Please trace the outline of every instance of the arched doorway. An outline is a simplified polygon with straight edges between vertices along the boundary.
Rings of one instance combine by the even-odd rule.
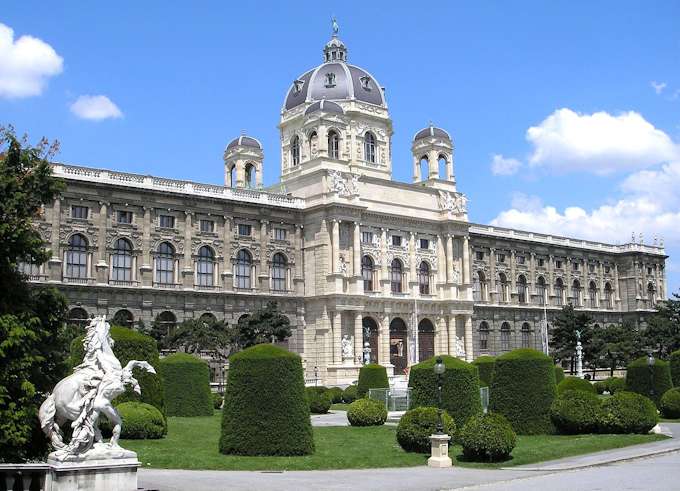
[[[423,361],[434,356],[434,327],[432,323],[429,319],[422,319],[418,325],[418,361]]]
[[[363,340],[362,347],[367,341],[371,350],[370,355],[370,363],[378,363],[379,346],[378,339],[378,327],[376,321],[370,317],[363,317],[362,321],[363,333]]]
[[[117,311],[112,320],[111,323],[113,325],[125,327],[132,328],[134,323],[134,319],[133,315],[129,310],[125,309],[120,309],[122,310]]]
[[[69,311],[68,318],[68,324],[76,326],[83,329],[88,325],[90,321],[89,317],[87,313],[84,309],[79,307],[75,307]]]
[[[390,324],[390,361],[394,366],[395,374],[403,374],[408,364],[407,326],[401,318],[394,318]]]

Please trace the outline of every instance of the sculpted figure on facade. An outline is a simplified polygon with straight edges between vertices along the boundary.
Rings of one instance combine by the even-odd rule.
[[[113,352],[113,340],[109,333],[110,325],[103,316],[91,319],[83,343],[85,353],[83,362],[74,369],[74,373],[61,380],[40,407],[39,416],[42,430],[47,436],[56,450],[49,457],[60,461],[115,457],[124,452],[118,444],[122,426],[122,421],[116,409],[112,404],[112,400],[123,393],[126,385],[131,385],[136,393],[142,393],[139,384],[132,374],[133,368],[140,368],[152,373],[156,373],[153,367],[146,361],[131,361],[123,368]],[[113,425],[112,436],[109,443],[104,443],[98,424],[101,413],[105,415]],[[60,426],[67,421],[72,421],[71,426],[73,430],[70,441],[65,444]]]
[[[439,205],[441,210],[450,212],[456,214],[464,214],[467,210],[467,197],[461,193],[453,193],[439,190]]]
[[[354,345],[353,337],[346,334],[343,337],[341,341],[342,358],[343,362],[352,361],[354,357],[354,352],[353,343]]]

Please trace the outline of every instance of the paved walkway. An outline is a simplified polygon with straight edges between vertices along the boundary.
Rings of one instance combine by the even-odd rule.
[[[346,411],[332,410],[326,414],[311,414],[311,420],[312,426],[349,426],[349,423],[347,419],[347,415]]]

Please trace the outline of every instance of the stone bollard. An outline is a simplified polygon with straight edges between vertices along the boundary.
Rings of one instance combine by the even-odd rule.
[[[431,456],[428,460],[428,467],[439,468],[452,467],[452,461],[448,454],[448,447],[451,437],[444,433],[441,434],[433,434],[430,436],[431,444]]]

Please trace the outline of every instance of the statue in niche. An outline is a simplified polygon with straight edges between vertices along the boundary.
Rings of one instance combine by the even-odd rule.
[[[353,337],[345,334],[341,341],[341,346],[342,358],[343,362],[351,361],[354,358]]]
[[[339,259],[339,272],[345,276],[347,275],[348,269],[347,263],[344,257],[344,256],[341,255]]]

